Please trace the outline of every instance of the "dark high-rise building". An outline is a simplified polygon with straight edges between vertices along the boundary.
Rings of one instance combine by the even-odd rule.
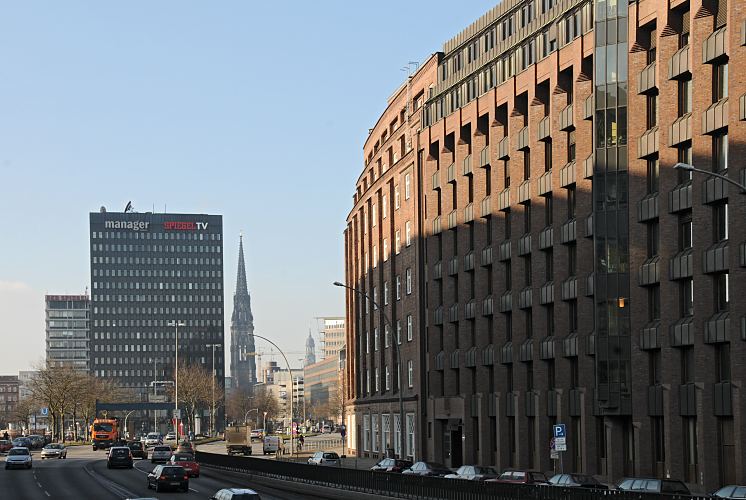
[[[231,321],[231,361],[230,372],[232,380],[232,388],[245,392],[250,391],[257,382],[256,371],[253,317],[251,310],[251,301],[247,285],[243,245],[241,235],[239,246],[239,257],[236,288],[234,296],[234,306]]]
[[[178,335],[179,367],[183,363],[196,363],[212,371],[212,348],[206,344],[224,344],[224,316],[222,216],[198,214],[142,213],[110,213],[103,210],[99,213],[90,213],[91,297],[90,346],[91,371],[95,376],[109,377],[145,396],[152,380],[173,381],[176,349],[174,321],[179,322]],[[224,378],[223,348],[215,351],[215,365],[217,380],[221,385]]]

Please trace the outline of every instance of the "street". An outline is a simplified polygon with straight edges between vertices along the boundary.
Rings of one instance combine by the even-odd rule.
[[[33,451],[33,468],[29,470],[17,469],[5,470],[3,462],[0,469],[0,490],[2,497],[14,500],[78,499],[120,499],[144,497],[153,498],[178,498],[206,500],[221,488],[234,487],[252,488],[261,494],[262,499],[314,499],[319,497],[297,494],[253,484],[243,480],[241,475],[222,471],[216,472],[203,468],[199,478],[190,478],[188,494],[172,492],[157,493],[146,488],[146,476],[155,466],[148,460],[136,460],[134,469],[107,469],[105,451],[93,452],[88,446],[68,447],[68,459],[40,460],[38,451]]]

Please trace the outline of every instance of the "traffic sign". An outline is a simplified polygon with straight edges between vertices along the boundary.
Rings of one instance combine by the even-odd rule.
[[[553,426],[553,433],[555,438],[565,438],[566,436],[566,428],[565,424],[557,424]]]
[[[47,407],[42,407],[40,410],[40,415],[44,416],[48,416],[49,412],[49,408]]]
[[[181,410],[179,409],[174,409],[173,412],[173,418],[177,419],[181,419]]]
[[[567,451],[567,447],[566,438],[564,437],[558,437],[554,439],[554,446],[556,451],[560,452]]]

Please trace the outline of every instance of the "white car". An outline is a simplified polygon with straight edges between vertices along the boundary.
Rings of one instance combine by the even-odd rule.
[[[315,453],[308,460],[308,464],[317,465],[332,466],[336,466],[340,465],[340,459],[339,455],[335,452],[328,452],[320,451]]]
[[[32,458],[29,449],[25,447],[13,447],[8,453],[5,463],[5,469],[9,469],[13,467],[20,467],[28,469],[32,468]]]
[[[172,451],[170,446],[164,445],[158,445],[153,448],[151,456],[151,463],[161,462],[165,463],[170,459],[172,455]]]
[[[160,434],[156,433],[149,433],[146,438],[145,441],[145,445],[148,446],[155,446],[163,443]]]
[[[67,453],[67,449],[64,444],[58,443],[50,443],[41,450],[40,457],[42,460],[46,458],[51,458],[66,459]]]
[[[165,438],[166,441],[175,441],[176,439],[176,433],[174,432],[168,432]]]

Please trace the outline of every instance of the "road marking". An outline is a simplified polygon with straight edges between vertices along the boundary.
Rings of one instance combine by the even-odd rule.
[[[48,497],[52,497],[51,496],[48,491],[45,490],[44,492]]]
[[[190,487],[189,490],[194,492],[199,493],[199,491]]]
[[[38,482],[36,483],[39,488],[42,488],[42,484],[41,486],[40,482],[36,481]]]

